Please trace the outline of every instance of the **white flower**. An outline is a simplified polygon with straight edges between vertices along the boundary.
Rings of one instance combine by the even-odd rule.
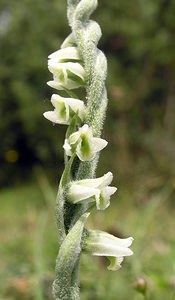
[[[51,98],[51,101],[54,107],[55,107],[54,111],[50,111],[43,113],[44,117],[54,123],[60,124],[64,124],[69,125],[72,118],[77,111],[79,118],[83,121],[85,114],[86,107],[85,106],[84,102],[80,100],[72,98],[65,98],[60,96],[56,94],[53,94]]]
[[[112,174],[113,173],[109,172],[103,176],[99,178],[91,179],[85,179],[77,181],[72,182],[69,189],[68,194],[68,200],[73,203],[80,203],[85,201],[88,203],[92,202],[96,202],[96,206],[98,210],[103,210],[107,208],[110,204],[110,196],[116,192],[117,188],[115,187],[107,186],[112,182],[113,176]]]
[[[50,59],[48,65],[48,67],[51,73],[53,73],[53,81],[51,81],[47,82],[48,85],[54,88],[59,90],[70,89],[74,89],[84,85],[85,73],[84,69],[80,63],[76,62],[58,62],[54,59]]]
[[[70,46],[72,47],[68,47],[61,49],[60,49],[54,52],[48,56],[49,60],[48,64],[50,64],[50,60],[55,61],[55,63],[56,63],[74,60],[77,61],[81,60],[79,54],[78,49],[77,51],[77,47]]]
[[[110,263],[108,267],[109,270],[114,270],[112,271],[118,270],[121,266],[121,264],[125,256],[131,256],[133,253],[131,249],[129,249],[133,241],[133,238],[131,237],[123,239],[118,238],[112,235],[102,231],[94,230],[90,230],[85,241],[85,243],[84,250],[96,256],[105,256],[109,259]]]
[[[107,145],[107,141],[103,139],[99,138],[93,137],[91,127],[90,129],[87,123],[76,132],[70,135],[68,139],[66,139],[64,144],[63,147],[67,156],[72,156],[74,152],[79,158],[82,161],[89,161],[93,159],[95,157],[96,153],[103,149]]]

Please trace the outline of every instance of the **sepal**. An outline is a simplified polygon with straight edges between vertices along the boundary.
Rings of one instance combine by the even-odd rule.
[[[50,64],[51,60],[55,62],[56,63],[70,61],[80,61],[79,51],[78,53],[77,47],[70,46],[72,47],[68,47],[60,49],[54,52],[48,56],[49,60],[48,64]]]
[[[113,271],[118,270],[121,266],[121,264],[125,256],[131,256],[133,253],[131,249],[129,248],[133,242],[133,238],[131,237],[123,239],[118,238],[112,235],[102,231],[94,230],[89,230],[89,232],[84,243],[84,245],[83,249],[87,252],[93,255],[98,256],[105,256],[109,259],[110,263],[108,267],[108,269]]]
[[[76,46],[76,43],[74,38],[73,33],[70,33],[67,37],[63,42],[61,46],[61,49],[68,47]]]

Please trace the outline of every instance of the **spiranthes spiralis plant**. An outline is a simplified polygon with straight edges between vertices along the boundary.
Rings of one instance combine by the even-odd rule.
[[[107,146],[107,141],[101,138],[101,134],[107,106],[107,95],[105,85],[105,81],[107,73],[107,63],[105,55],[96,47],[101,36],[101,30],[97,22],[90,20],[90,16],[97,6],[97,0],[67,0],[67,14],[71,32],[62,44],[60,49],[49,55],[48,66],[49,70],[53,75],[53,80],[49,81],[48,85],[59,91],[58,94],[53,94],[50,101],[55,109],[44,113],[44,117],[54,123],[59,124],[63,124],[68,126],[63,147],[65,155],[65,167],[59,184],[56,202],[56,221],[58,232],[58,241],[59,245],[58,254],[56,261],[56,273],[53,285],[53,292],[55,299],[66,300],[79,299],[79,264],[81,252],[84,251],[90,254],[100,256],[105,256],[110,260],[109,270],[116,270],[120,268],[123,257],[132,255],[132,251],[129,248],[133,241],[132,237],[121,239],[102,231],[88,229],[85,224],[90,213],[92,213],[94,206],[98,210],[105,210],[110,204],[110,197],[116,192],[116,188],[110,185],[114,176],[109,172],[99,178],[95,178],[96,170],[99,158],[100,151]],[[79,99],[78,94],[79,89],[83,90],[84,94],[83,99]]]

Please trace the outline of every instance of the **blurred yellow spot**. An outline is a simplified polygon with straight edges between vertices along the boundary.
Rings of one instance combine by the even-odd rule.
[[[19,155],[17,151],[12,149],[10,150],[9,150],[5,153],[5,157],[6,161],[11,162],[9,163],[14,163],[19,159]]]

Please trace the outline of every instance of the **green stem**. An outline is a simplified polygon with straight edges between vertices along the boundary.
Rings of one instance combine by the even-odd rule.
[[[81,242],[84,226],[89,213],[86,213],[79,219],[69,232],[60,247],[56,262],[56,278],[53,284],[53,292],[56,300],[79,300],[79,278],[78,274],[79,266],[79,259],[81,251]]]

